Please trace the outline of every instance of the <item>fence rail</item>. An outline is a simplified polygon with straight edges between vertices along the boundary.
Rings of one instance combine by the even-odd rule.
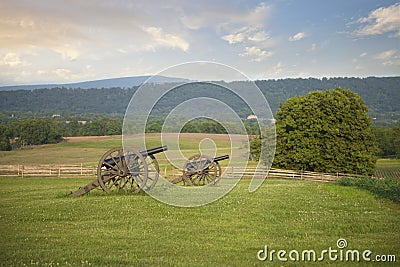
[[[82,163],[81,165],[28,165],[0,165],[0,176],[6,176],[29,177],[83,177],[87,177],[96,176],[97,168],[93,167],[84,167]]]
[[[96,177],[97,167],[84,167],[82,163],[79,165],[37,165],[33,166],[29,165],[0,165],[0,176],[28,177]],[[333,174],[304,171],[285,170],[273,168],[269,170],[267,177],[269,179],[292,179],[325,182],[335,181],[342,177],[360,177],[359,175],[339,173]],[[254,177],[259,178],[265,178],[265,171],[254,167],[247,167],[246,169],[242,169],[235,167],[224,167],[223,172],[225,177],[235,178],[239,177],[250,178]],[[175,177],[181,175],[181,171],[177,169],[170,169],[166,167],[160,171],[166,177],[170,176]]]

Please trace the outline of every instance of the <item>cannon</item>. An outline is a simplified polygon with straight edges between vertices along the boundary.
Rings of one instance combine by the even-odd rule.
[[[137,151],[133,149],[125,151],[120,147],[113,148],[106,152],[100,159],[97,169],[97,179],[80,188],[76,191],[71,193],[72,196],[79,196],[85,194],[94,189],[100,186],[105,192],[109,193],[113,191],[125,190],[130,192],[137,193],[141,190],[151,190],[155,185],[159,176],[159,167],[158,162],[154,155],[167,150],[167,146],[162,146],[142,151]]]
[[[216,184],[221,176],[222,172],[221,167],[218,161],[229,159],[229,155],[225,155],[212,158],[205,155],[198,154],[188,158],[183,167],[183,174],[171,182],[174,184],[181,182],[185,185],[193,186],[194,185],[200,186],[210,184]]]

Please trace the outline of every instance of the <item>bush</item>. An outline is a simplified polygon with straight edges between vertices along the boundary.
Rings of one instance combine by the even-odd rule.
[[[337,184],[344,186],[356,186],[360,188],[365,189],[379,196],[393,201],[400,204],[400,179],[394,178],[386,178],[382,179],[374,178],[342,178],[337,181]]]

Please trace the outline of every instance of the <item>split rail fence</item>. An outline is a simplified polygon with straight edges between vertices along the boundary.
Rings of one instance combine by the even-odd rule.
[[[37,165],[33,166],[29,165],[0,165],[0,177],[66,177],[96,177],[97,167],[84,167],[82,163],[79,165]],[[342,177],[361,177],[358,175],[339,173],[333,174],[304,171],[285,170],[272,168],[269,171],[267,178],[270,179],[292,179],[325,182],[335,181]],[[249,167],[244,170],[242,169],[231,167],[229,167],[224,170],[224,176],[235,178],[233,177],[239,177],[243,175],[244,178],[251,178],[254,176],[257,178],[265,178],[265,172],[257,170],[255,167]],[[182,174],[178,169],[171,169],[167,170],[162,168],[161,173],[165,177],[169,176],[176,177]]]

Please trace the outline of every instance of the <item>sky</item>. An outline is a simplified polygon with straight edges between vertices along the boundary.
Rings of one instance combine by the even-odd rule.
[[[232,1],[225,0],[197,1],[192,0],[178,1],[149,0],[145,1],[111,0],[1,0],[0,5],[0,86],[5,85],[78,82],[108,78],[156,74],[173,65],[194,61],[210,61],[225,64],[240,71],[252,79],[274,79],[278,78],[400,76],[400,2],[371,0],[338,0],[332,1],[310,0]]]

